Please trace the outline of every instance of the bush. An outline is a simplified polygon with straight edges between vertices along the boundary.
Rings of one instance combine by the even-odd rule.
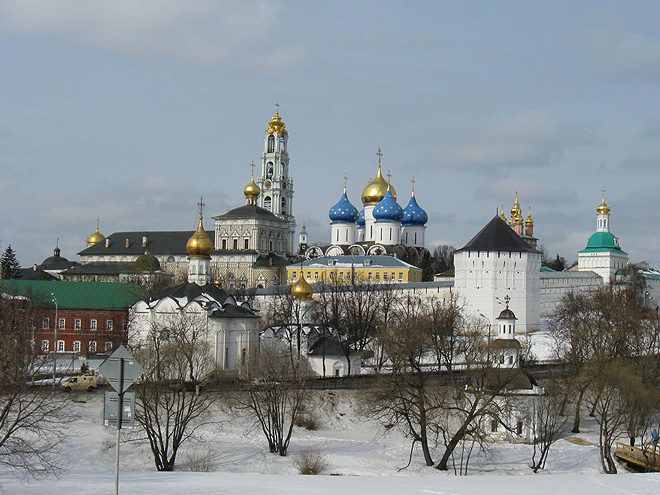
[[[317,419],[312,415],[306,412],[301,412],[295,417],[294,424],[299,427],[304,428],[311,431],[316,430],[319,426]]]
[[[325,455],[321,453],[318,449],[305,449],[294,457],[294,464],[301,475],[317,475],[322,473],[328,466]]]
[[[215,472],[216,464],[213,453],[208,447],[205,451],[194,450],[186,453],[183,457],[183,459],[179,466],[178,470],[182,471],[197,472]]]

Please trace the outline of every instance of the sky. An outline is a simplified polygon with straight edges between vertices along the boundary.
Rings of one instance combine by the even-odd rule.
[[[508,216],[517,192],[525,218],[531,207],[536,237],[552,257],[558,254],[573,262],[596,227],[596,208],[604,193],[611,210],[610,227],[631,260],[660,268],[660,171],[660,1],[358,1],[56,1],[6,0],[0,3],[0,238],[3,251],[10,244],[24,268],[50,257],[58,239],[63,256],[76,261],[99,217],[101,234],[135,230],[195,230],[200,195],[206,204],[204,226],[212,229],[212,217],[245,203],[242,188],[250,181],[250,162],[260,163],[265,130],[278,105],[289,134],[290,172],[295,190],[293,208],[299,228],[304,220],[311,242],[327,243],[330,236],[328,210],[340,199],[346,174],[349,199],[359,208],[361,191],[377,173],[378,149],[403,207],[408,201],[414,176],[416,200],[429,214],[425,241],[429,250],[442,243],[462,248],[503,206]]]

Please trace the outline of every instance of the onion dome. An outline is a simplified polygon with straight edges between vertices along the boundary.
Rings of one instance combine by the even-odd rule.
[[[359,214],[357,221],[358,227],[365,227],[366,223],[365,217],[365,213],[364,209],[362,209]]]
[[[597,208],[597,213],[600,214],[609,214],[610,212],[610,208],[606,203],[603,194],[603,198],[601,203]]]
[[[403,215],[403,210],[391,193],[390,189],[387,190],[384,197],[373,210],[373,215],[376,220],[391,221],[400,221]]]
[[[527,218],[525,221],[525,225],[528,226],[532,226],[534,225],[534,221],[531,214],[531,207],[530,209]]]
[[[413,192],[410,200],[407,206],[403,210],[403,214],[401,219],[403,225],[425,225],[428,221],[428,215],[417,203]]]
[[[253,172],[251,178],[251,179],[248,185],[244,189],[244,194],[246,198],[250,199],[254,199],[259,197],[261,191],[259,187],[255,182]]]
[[[213,250],[213,243],[203,228],[201,215],[199,219],[199,224],[197,229],[187,242],[186,249],[191,258],[203,258],[208,257]]]
[[[99,231],[98,221],[97,220],[97,225],[95,233],[91,234],[87,239],[86,241],[88,247],[99,242],[103,241],[105,238]]]
[[[135,271],[140,272],[154,272],[160,270],[161,268],[159,260],[153,255],[147,252],[137,258],[134,263],[134,267]]]
[[[521,217],[521,213],[522,213],[519,203],[518,198],[518,194],[516,191],[516,196],[515,200],[514,205],[511,210],[512,220],[516,220]]]
[[[292,285],[291,290],[291,295],[296,298],[300,300],[308,300],[312,298],[313,290],[309,283],[304,279],[303,273],[301,270],[300,277],[297,282]]]
[[[395,189],[383,178],[380,163],[379,166],[376,178],[367,185],[363,191],[361,198],[363,205],[377,205],[385,196],[385,194],[388,190],[388,186],[394,199],[396,200],[397,196]]]
[[[287,134],[285,127],[285,125],[282,121],[278,111],[278,109],[270,122],[269,121],[269,126],[267,129],[266,133],[271,134]]]
[[[358,209],[350,203],[345,189],[338,203],[331,208],[329,213],[329,217],[332,222],[337,222],[354,223],[357,221],[359,214]]]
[[[505,222],[507,222],[507,219],[505,213],[504,205],[502,205],[502,210],[500,216],[501,219]]]

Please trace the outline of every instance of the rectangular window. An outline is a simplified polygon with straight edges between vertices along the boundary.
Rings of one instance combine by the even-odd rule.
[[[227,249],[227,241],[228,240],[224,239],[222,241],[222,249],[225,250]]]
[[[42,321],[42,329],[48,329],[49,327],[49,318],[44,318]]]
[[[57,343],[57,352],[64,352],[65,350],[65,341],[63,340],[58,340]]]
[[[74,324],[74,329],[76,330],[80,330],[81,328],[81,319],[75,319]]]
[[[307,274],[307,279],[311,279],[311,272],[308,271]]]
[[[340,280],[344,280],[344,272],[340,272]]]
[[[498,425],[498,421],[496,420],[491,420],[491,432],[497,432]]]
[[[334,280],[334,272],[330,272],[330,280]]]
[[[96,319],[92,319],[90,322],[90,326],[91,330],[97,330],[97,321]]]
[[[294,280],[298,279],[297,278],[297,272],[294,271],[292,274],[292,275],[291,279]]]
[[[72,348],[74,353],[80,353],[81,347],[81,342],[79,341],[75,341],[73,342],[73,346]]]
[[[94,353],[96,352],[97,345],[96,341],[91,341],[89,344],[89,352]]]
[[[392,272],[391,275],[391,279],[392,281],[396,280],[396,276],[395,272]]]
[[[249,239],[245,238],[247,239],[244,239],[244,249],[249,249]]]
[[[371,281],[372,281],[372,272],[368,272],[368,280]]]
[[[318,280],[319,278],[319,272],[315,272],[315,280]]]
[[[41,348],[43,352],[48,352],[49,350],[49,340],[42,340],[41,343]]]
[[[375,275],[375,280],[380,281],[380,274],[378,271]]]
[[[386,272],[384,272],[383,275],[383,281],[387,281],[387,278],[388,276]]]
[[[112,350],[113,346],[113,342],[109,341],[106,341],[105,346],[105,351],[108,352]]]
[[[403,281],[403,272],[399,272],[399,280],[402,281]]]
[[[59,321],[59,328],[60,330],[64,330],[65,328],[65,318],[60,318]]]
[[[112,331],[113,329],[113,320],[107,320],[106,325],[106,330],[108,331]]]
[[[233,249],[236,250],[238,249],[238,239],[234,239],[233,242]]]

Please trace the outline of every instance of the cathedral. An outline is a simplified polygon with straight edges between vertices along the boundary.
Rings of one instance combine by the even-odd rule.
[[[359,211],[349,200],[345,183],[343,193],[338,202],[330,208],[329,215],[331,230],[330,243],[326,246],[311,246],[304,249],[304,256],[309,259],[347,255],[373,256],[390,255],[417,264],[422,257],[429,254],[425,246],[425,233],[428,215],[418,204],[415,196],[414,181],[410,200],[404,209],[397,201],[397,194],[393,184],[383,178],[381,160],[382,154],[379,148],[378,153],[378,169],[376,178],[369,182],[362,192],[361,199],[363,208]],[[302,231],[299,245],[304,246],[307,242],[306,233]]]

